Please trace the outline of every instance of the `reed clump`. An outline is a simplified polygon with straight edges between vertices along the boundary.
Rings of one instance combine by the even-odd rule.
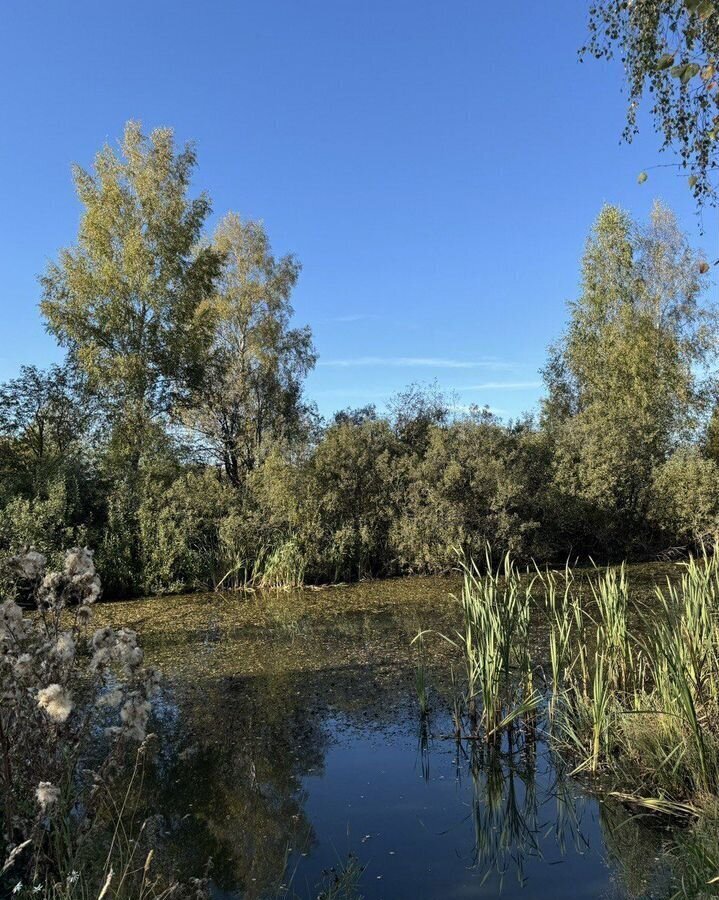
[[[719,795],[719,557],[715,554],[688,560],[679,579],[656,587],[654,604],[632,603],[624,568],[606,570],[590,579],[591,602],[551,606],[550,641],[566,648],[564,668],[552,672],[552,736],[558,745],[579,759],[575,770],[610,774],[625,799],[658,811],[693,814],[706,798]]]
[[[228,543],[224,556],[224,575],[215,582],[215,590],[240,590],[247,591],[272,589],[277,590],[296,590],[305,586],[307,567],[306,556],[295,538],[289,538],[274,549],[264,546],[260,547],[253,556],[247,557],[243,555],[242,550]]]
[[[460,650],[464,664],[463,685],[454,709],[455,726],[459,736],[497,740],[506,729],[519,720],[527,722],[542,702],[542,695],[534,685],[534,674],[530,648],[530,620],[532,600],[532,582],[527,583],[508,554],[495,569],[488,549],[483,572],[474,561],[461,562],[463,582],[459,599],[463,615],[462,627],[453,635],[441,636]]]
[[[716,809],[719,796],[719,550],[685,562],[677,577],[657,586],[650,603],[634,599],[624,565],[578,573],[569,568],[521,574],[507,555],[495,569],[488,551],[482,569],[473,561],[462,563],[462,628],[453,636],[443,636],[459,649],[463,662],[461,710],[455,697],[453,714],[458,737],[496,742],[502,734],[521,727],[528,733],[540,726],[555,749],[569,762],[575,775],[581,773],[626,803],[660,813],[697,818],[706,809]]]

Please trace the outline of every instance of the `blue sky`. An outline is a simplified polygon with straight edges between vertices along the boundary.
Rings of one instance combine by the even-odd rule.
[[[276,253],[295,252],[305,266],[294,299],[297,322],[311,324],[321,359],[307,387],[323,412],[385,399],[412,381],[433,381],[457,395],[460,405],[487,404],[509,417],[534,406],[541,392],[539,373],[547,345],[563,328],[566,301],[576,294],[579,260],[589,227],[604,202],[617,202],[643,218],[656,195],[671,205],[696,244],[717,255],[717,212],[704,213],[704,237],[684,178],[659,168],[639,187],[637,173],[663,160],[649,122],[633,145],[619,144],[625,107],[619,65],[576,61],[585,33],[587,3],[577,0],[478,2],[407,0],[243,0],[86,2],[32,3],[8,0],[0,18],[1,203],[2,325],[0,379],[12,377],[22,363],[46,364],[60,358],[39,317],[37,277],[60,247],[73,241],[80,212],[69,175],[72,161],[87,165],[104,140],[117,140],[127,119],[139,118],[146,128],[171,124],[180,140],[195,139],[200,159],[195,183],[214,198],[213,220],[230,209],[265,221]]]

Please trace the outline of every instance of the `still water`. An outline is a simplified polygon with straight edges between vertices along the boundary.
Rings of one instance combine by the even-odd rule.
[[[331,888],[324,896],[392,900],[489,897],[574,898],[670,897],[670,871],[664,851],[672,838],[659,822],[631,816],[620,804],[601,802],[563,774],[540,737],[529,741],[518,735],[493,752],[453,740],[447,701],[453,652],[439,637],[425,639],[432,711],[424,725],[419,719],[415,686],[416,647],[410,645],[420,627],[451,634],[459,613],[449,594],[459,586],[448,579],[405,579],[293,594],[168,597],[103,606],[100,617],[138,629],[149,661],[164,671],[165,683],[154,729],[159,737],[144,774],[144,816],[163,863],[183,879],[202,874],[208,863],[215,898],[314,898]]]

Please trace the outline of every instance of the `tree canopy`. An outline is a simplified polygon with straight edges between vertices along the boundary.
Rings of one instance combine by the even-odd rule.
[[[714,386],[705,369],[716,349],[715,313],[704,301],[700,257],[690,249],[670,210],[656,203],[648,226],[637,225],[623,210],[611,205],[601,211],[587,243],[582,268],[581,296],[570,305],[570,323],[561,341],[552,350],[544,372],[549,394],[544,406],[545,425],[556,434],[557,444],[555,463],[559,489],[591,506],[600,520],[617,528],[618,518],[645,524],[652,468],[662,463],[674,449],[697,436],[707,417]]]
[[[716,202],[719,123],[719,86],[717,67],[719,63],[719,9],[715,0],[597,0],[590,6],[589,39],[581,54],[603,59],[618,56],[625,69],[629,100],[625,136],[629,141],[637,131],[637,117],[642,99],[648,94],[650,98],[650,110],[657,130],[663,137],[663,147],[678,151],[681,166],[686,170],[690,187],[699,203]],[[640,173],[640,182],[647,179],[646,173]]]
[[[290,327],[293,310],[290,297],[300,272],[300,264],[291,254],[275,259],[264,226],[258,222],[246,222],[231,212],[220,222],[211,245],[223,263],[212,297],[213,332],[202,375],[186,406],[185,420],[201,437],[212,453],[220,459],[231,482],[238,486],[272,442],[296,438],[305,425],[309,410],[302,402],[302,389],[305,376],[313,368],[316,358],[310,329]]]
[[[196,160],[194,149],[189,145],[177,153],[171,129],[157,129],[145,137],[138,123],[129,122],[118,150],[107,145],[97,154],[92,171],[74,166],[75,186],[83,208],[76,244],[62,251],[57,262],[50,264],[41,280],[43,293],[41,307],[49,328],[87,377],[88,383],[125,422],[132,420],[131,438],[142,419],[166,410],[175,395],[183,393],[198,379],[203,355],[211,336],[211,296],[222,259],[214,247],[200,244],[201,231],[211,208],[208,196],[187,197]]]

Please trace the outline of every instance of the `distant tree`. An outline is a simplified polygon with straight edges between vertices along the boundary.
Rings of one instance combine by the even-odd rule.
[[[674,448],[696,436],[703,422],[712,392],[700,377],[716,348],[713,312],[702,303],[701,258],[691,251],[671,212],[657,203],[647,228],[639,228],[620,208],[605,206],[593,229],[584,255],[581,296],[570,305],[571,321],[560,343],[550,350],[550,360],[544,372],[549,394],[544,405],[544,423],[555,436],[555,471],[559,491],[583,504],[583,527],[609,545],[635,536],[639,541],[645,524],[648,489],[653,469],[666,460]],[[594,522],[586,514],[587,507],[596,511]]]
[[[225,261],[212,300],[214,327],[213,339],[201,379],[185,407],[185,420],[200,436],[212,453],[219,458],[230,481],[239,486],[274,440],[290,441],[303,431],[310,411],[302,399],[303,381],[316,362],[310,327],[290,328],[293,312],[290,297],[300,271],[300,265],[291,254],[278,259],[273,256],[267,235],[261,222],[244,222],[237,214],[228,214],[218,226],[213,242],[214,252]]]
[[[0,385],[0,440],[4,441],[4,450],[1,456],[0,471],[5,488],[32,496],[43,493],[60,472],[68,467],[82,442],[86,443],[92,420],[92,411],[87,399],[81,396],[78,378],[69,366],[55,366],[43,371],[34,366],[22,366],[18,377]]]
[[[124,436],[133,467],[138,465],[145,423],[168,409],[173,398],[195,382],[211,330],[210,299],[221,261],[215,248],[197,243],[211,204],[205,194],[191,200],[187,196],[196,159],[191,145],[176,153],[171,129],[157,129],[146,138],[137,122],[129,122],[118,151],[106,145],[96,156],[92,173],[76,165],[73,177],[83,209],[76,245],[63,251],[41,279],[43,294],[41,308],[50,329],[87,377],[89,386],[104,398]]]
[[[410,449],[421,454],[426,450],[431,426],[445,424],[449,422],[452,403],[440,390],[436,382],[428,385],[413,383],[390,399],[388,406],[390,420],[400,440]]]
[[[719,4],[714,0],[595,0],[590,9],[590,37],[581,54],[608,59],[618,54],[625,68],[629,100],[625,138],[630,140],[637,131],[637,113],[645,92],[651,94],[651,113],[657,130],[663,137],[663,148],[674,148],[678,151],[682,167],[688,172],[690,186],[698,202],[717,201],[716,173],[719,156],[719,82],[717,70],[719,63]],[[640,180],[646,180],[646,173],[640,173]]]
[[[367,422],[377,421],[378,417],[376,406],[373,404],[364,405],[366,406],[353,408],[349,407],[338,411],[334,414],[332,422],[338,425],[347,424],[359,426]]]

